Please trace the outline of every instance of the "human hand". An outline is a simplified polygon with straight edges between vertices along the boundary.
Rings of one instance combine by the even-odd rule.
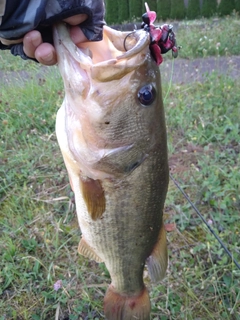
[[[62,20],[70,25],[69,31],[73,42],[77,45],[86,41],[98,41],[102,40],[102,30],[105,23],[104,18],[104,0],[88,1],[86,6],[81,6],[77,0],[51,0],[51,5],[40,5],[34,9],[31,1],[22,2],[19,8],[16,2],[16,9],[10,0],[5,3],[5,9],[3,17],[0,13],[1,26],[0,24],[0,50],[10,50],[14,56],[19,56],[25,60],[29,58],[39,62],[45,65],[52,65],[57,62],[57,58],[53,43],[52,26]]]
[[[44,65],[49,65],[47,66],[53,65],[57,63],[57,58],[55,49],[53,45],[47,42],[43,42],[42,37],[40,31],[34,30],[29,32],[24,36],[23,41],[23,49],[25,53],[28,57],[36,59],[39,62]],[[63,20],[65,22],[71,25],[70,31],[70,35],[74,43],[78,44],[79,43],[87,41],[86,37],[78,25],[87,19],[87,14],[78,14],[80,15],[73,16]]]
[[[22,39],[14,40],[8,40],[1,38],[0,39],[1,42],[6,45],[10,45],[23,42],[23,50],[26,55],[31,58],[35,59],[39,62],[44,65],[49,65],[47,66],[53,65],[57,63],[57,58],[55,49],[53,45],[47,42],[43,42],[41,33],[36,30],[32,30],[25,35]],[[72,41],[76,44],[88,41],[88,40],[78,25],[87,19],[87,14],[79,14],[62,20],[70,25],[71,25],[70,31],[70,35],[72,39]]]

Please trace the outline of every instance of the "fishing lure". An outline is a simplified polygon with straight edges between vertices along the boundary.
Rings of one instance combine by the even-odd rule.
[[[178,54],[179,47],[177,47],[176,39],[173,30],[173,26],[168,24],[164,24],[158,28],[153,24],[156,19],[156,12],[150,10],[148,5],[149,4],[145,3],[146,11],[142,16],[142,27],[145,31],[149,32],[151,38],[150,49],[152,55],[157,64],[160,65],[163,60],[162,55],[170,50],[172,50],[173,57],[176,58]]]

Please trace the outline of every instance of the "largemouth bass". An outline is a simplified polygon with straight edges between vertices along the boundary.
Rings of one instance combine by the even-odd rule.
[[[166,236],[163,221],[163,208],[168,186],[168,166],[166,130],[162,97],[160,71],[149,50],[150,34],[143,30],[136,31],[130,34],[117,31],[105,26],[103,34],[103,40],[97,43],[87,43],[77,47],[72,43],[66,25],[60,24],[55,27],[54,36],[59,68],[64,82],[65,98],[57,116],[56,127],[57,137],[69,176],[70,182],[75,195],[77,214],[82,236],[78,249],[79,253],[98,262],[104,262],[111,276],[111,282],[104,299],[104,312],[107,320],[150,319],[150,302],[148,292],[143,281],[143,272],[146,263],[152,281],[159,281],[164,277],[168,262]]]

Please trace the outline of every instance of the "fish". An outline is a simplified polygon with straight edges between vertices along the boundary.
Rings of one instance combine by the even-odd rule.
[[[67,26],[61,23],[54,26],[54,42],[58,59],[58,66],[63,80],[65,95],[62,105],[58,111],[56,121],[56,134],[75,198],[77,216],[82,235],[77,251],[84,256],[97,262],[104,262],[111,278],[111,283],[107,289],[103,303],[105,317],[109,320],[150,320],[151,306],[148,290],[142,276],[146,266],[151,280],[156,283],[164,278],[168,263],[167,242],[163,219],[163,210],[168,187],[169,177],[166,128],[162,94],[160,70],[149,49],[151,38],[149,33],[144,30],[136,30],[132,32],[121,32],[104,25],[103,32],[103,41],[85,43],[77,46],[71,41]]]

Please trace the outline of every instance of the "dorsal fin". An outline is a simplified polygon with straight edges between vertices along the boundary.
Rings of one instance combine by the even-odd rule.
[[[106,204],[105,196],[103,187],[100,180],[95,180],[87,177],[87,178],[80,177],[81,187],[83,198],[86,204],[88,212],[92,219],[95,220],[101,218],[105,210]]]

